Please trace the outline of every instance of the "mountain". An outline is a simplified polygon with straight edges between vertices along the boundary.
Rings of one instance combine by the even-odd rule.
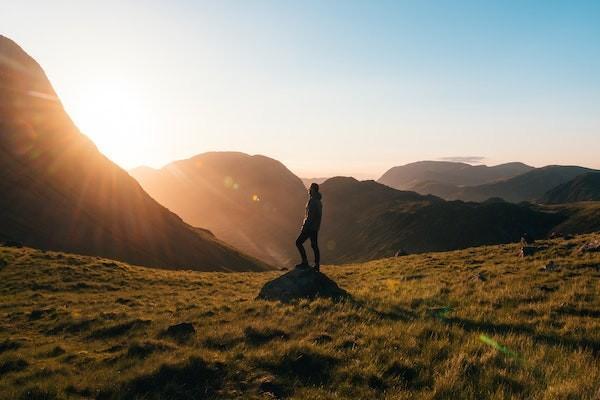
[[[235,152],[210,152],[184,160],[174,162],[159,170],[144,167],[129,171],[152,197],[179,215],[188,223],[206,227],[225,241],[258,258],[277,265],[288,266],[295,262],[297,257],[294,241],[299,231],[307,198],[307,192],[301,180],[278,161],[259,155],[251,155]]]
[[[460,201],[446,201],[433,196],[423,196],[416,193],[399,191],[373,181],[358,181],[352,178],[337,177],[328,180],[321,185],[324,207],[322,230],[320,238],[323,259],[328,263],[353,262],[392,256],[399,250],[414,253],[450,250],[488,244],[507,243],[517,241],[525,231],[534,237],[544,236],[555,226],[568,218],[561,213],[547,212],[525,205],[519,205],[498,201],[482,203],[467,203]]]
[[[585,201],[600,201],[600,175],[599,171],[594,173],[588,173],[578,176],[574,179],[566,183],[561,184],[547,192],[541,200],[542,203],[547,204],[552,204],[569,203]]]
[[[440,161],[421,161],[391,168],[379,178],[378,182],[400,190],[414,190],[426,194],[436,194],[432,192],[422,192],[424,183],[454,186],[467,186],[478,185],[511,178],[529,171],[534,168],[519,162],[508,163],[490,167],[483,165],[472,165],[458,162]]]
[[[318,177],[316,178],[301,178],[302,181],[306,188],[309,188],[312,183],[316,183],[320,185],[321,184],[330,178]]]
[[[40,66],[10,39],[0,36],[0,236],[33,247],[107,257],[145,266],[207,270],[265,270],[268,266],[231,248],[218,240],[209,232],[195,229],[152,199],[133,178],[101,154],[90,140],[80,133],[63,108],[56,94]]]
[[[483,185],[460,188],[451,198],[469,201],[483,201],[491,197],[498,197],[510,202],[535,201],[543,197],[546,192],[557,186],[567,182],[580,175],[595,171],[587,168],[576,166],[562,166],[554,165],[535,169],[521,175],[502,181]]]

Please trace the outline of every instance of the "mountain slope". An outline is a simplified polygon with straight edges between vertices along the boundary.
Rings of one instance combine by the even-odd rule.
[[[461,189],[452,197],[467,201],[483,201],[492,197],[498,197],[510,202],[535,201],[541,198],[549,190],[559,185],[569,181],[580,175],[595,171],[587,168],[576,166],[562,166],[554,165],[535,169],[531,171],[507,180],[483,185],[459,188]]]
[[[566,183],[564,183],[548,191],[541,200],[542,203],[547,204],[552,204],[569,203],[585,201],[600,201],[600,173],[596,172],[594,173],[588,173],[578,176],[574,179]]]
[[[66,113],[40,66],[12,41],[0,35],[0,235],[35,247],[108,257],[138,264],[158,267],[209,270],[263,270],[267,266],[228,247],[208,233],[196,231],[147,195],[136,181],[100,153],[91,141],[80,133]]]
[[[416,189],[425,190],[421,185],[426,182],[445,185],[458,186],[477,185],[507,179],[524,173],[533,169],[533,167],[517,162],[503,164],[490,167],[483,165],[478,165],[474,166],[469,164],[456,162],[438,161],[421,161],[391,168],[379,178],[378,182],[397,189],[404,190],[415,190],[421,193],[432,194],[438,194],[433,192],[422,192]]]
[[[412,192],[402,192],[372,181],[360,182],[352,178],[331,178],[320,186],[324,201],[324,213],[321,236],[322,258],[328,263],[353,262],[392,256],[400,249],[410,252],[443,251],[487,244],[517,242],[525,231],[534,237],[544,236],[554,226],[566,219],[565,215],[558,213],[548,213],[525,206],[516,205],[504,202],[466,203],[459,201],[447,201],[431,196],[422,196]]]
[[[307,193],[302,181],[279,162],[268,157],[234,152],[210,152],[184,160],[174,162],[159,170],[140,168],[130,171],[148,193],[159,202],[175,212],[190,224],[207,227],[219,237],[238,248],[267,262],[283,266],[290,266],[297,258],[294,244],[303,216]]]

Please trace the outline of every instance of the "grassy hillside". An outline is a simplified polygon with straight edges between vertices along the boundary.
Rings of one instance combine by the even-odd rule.
[[[600,236],[587,235],[567,241],[559,240],[540,242],[548,248],[527,260],[516,258],[516,245],[483,247],[445,253],[425,254],[379,260],[364,264],[324,267],[323,271],[353,295],[353,300],[335,304],[324,300],[286,305],[254,300],[261,286],[279,273],[210,273],[145,269],[104,259],[26,249],[0,248],[0,398],[47,399],[61,398],[136,399],[224,398],[367,399],[591,399],[598,394],[600,378],[600,290],[600,253],[577,254],[578,247]],[[197,332],[186,340],[174,340],[164,335],[168,326],[182,322],[192,322]],[[551,259],[560,267],[556,272],[539,270]]]

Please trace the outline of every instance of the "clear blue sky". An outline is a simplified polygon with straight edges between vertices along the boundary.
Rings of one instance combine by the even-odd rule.
[[[547,164],[579,164],[600,168],[600,1],[211,1],[43,1],[21,0],[0,3],[0,31],[18,42],[42,64],[78,126],[94,140],[103,152],[127,169],[142,164],[156,166],[209,150],[234,150],[269,155],[286,163],[292,170],[303,176],[355,175],[377,177],[389,167],[417,160],[479,155],[488,164],[517,160],[539,166]]]

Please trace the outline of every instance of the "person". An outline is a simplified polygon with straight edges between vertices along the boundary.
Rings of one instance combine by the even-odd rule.
[[[309,190],[309,199],[306,205],[305,217],[302,226],[301,231],[296,241],[296,245],[299,251],[302,261],[297,267],[304,268],[308,268],[309,266],[304,244],[307,239],[310,239],[311,245],[314,255],[315,263],[314,270],[318,272],[320,268],[320,253],[318,245],[318,232],[320,228],[322,213],[321,193],[319,191],[319,185],[315,183],[311,183]]]

